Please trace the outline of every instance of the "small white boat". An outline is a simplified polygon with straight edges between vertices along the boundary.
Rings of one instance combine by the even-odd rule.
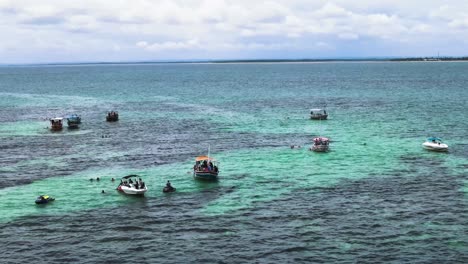
[[[310,109],[310,119],[315,120],[326,120],[328,116],[326,110],[322,109]]]
[[[427,138],[426,142],[425,142],[422,144],[423,148],[428,149],[426,150],[445,152],[443,151],[448,151],[448,145],[443,143],[441,139],[436,137],[429,137],[431,138]]]
[[[313,139],[313,145],[310,149],[311,151],[320,152],[327,152],[329,149],[329,139],[325,137],[318,137]]]
[[[129,176],[122,177],[121,181],[118,187],[117,186],[117,190],[126,194],[133,195],[144,195],[144,193],[148,190],[146,185],[141,179],[138,175],[127,175]]]

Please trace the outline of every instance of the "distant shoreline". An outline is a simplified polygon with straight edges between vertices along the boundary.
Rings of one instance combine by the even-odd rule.
[[[462,61],[468,61],[468,57],[464,56],[465,57],[413,57],[391,58],[342,58],[320,59],[253,59],[231,60],[206,60],[174,61],[140,61],[108,62],[78,62],[36,63],[0,64],[0,67],[11,66],[61,66],[84,65],[121,65],[144,64],[220,64],[243,63],[310,63],[333,62],[431,62],[442,61],[446,62],[455,61],[453,62]]]

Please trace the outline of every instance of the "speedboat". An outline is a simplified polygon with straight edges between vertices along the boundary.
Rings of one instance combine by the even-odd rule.
[[[117,190],[126,194],[133,195],[144,195],[144,193],[148,190],[146,185],[141,179],[138,175],[129,175],[122,177],[122,178]]]
[[[428,149],[426,150],[445,152],[443,151],[448,151],[448,145],[443,143],[442,142],[441,138],[434,137],[430,137],[426,139],[426,142],[422,143],[423,148]]]
[[[313,139],[313,144],[310,150],[317,152],[327,152],[329,149],[329,139],[325,137],[317,137]]]
[[[51,130],[54,131],[58,131],[62,130],[63,126],[63,118],[61,117],[58,117],[50,119],[51,126]]]
[[[310,119],[317,120],[326,120],[328,116],[327,111],[323,109],[318,109],[318,108],[316,109],[310,109]]]
[[[56,199],[47,195],[40,195],[42,196],[38,196],[35,201],[36,204],[46,204],[50,202],[55,200]]]
[[[111,122],[113,122],[118,121],[119,117],[119,116],[118,112],[114,111],[110,111],[110,113],[109,111],[106,117],[106,121]]]
[[[195,179],[208,180],[217,180],[218,178],[219,171],[217,161],[211,157],[207,156],[198,156],[195,160],[195,164],[193,168],[193,174]]]
[[[69,128],[78,128],[78,125],[81,124],[81,117],[75,114],[73,114],[68,116],[67,117],[67,124]]]

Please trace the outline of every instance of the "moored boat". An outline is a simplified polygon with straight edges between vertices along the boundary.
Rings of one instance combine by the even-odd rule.
[[[218,166],[218,162],[214,159],[212,157],[206,156],[198,156],[195,160],[195,164],[193,168],[193,174],[195,179],[208,180],[217,180],[218,178],[219,171]]]
[[[47,195],[42,195],[38,197],[37,197],[35,201],[36,204],[46,204],[50,202],[55,200],[56,199]]]
[[[426,139],[426,142],[422,143],[423,148],[424,148],[431,151],[436,151],[443,152],[448,151],[448,145],[442,142],[441,138],[435,137],[430,137]]]
[[[118,121],[119,117],[119,116],[118,112],[114,111],[110,111],[110,113],[109,111],[106,117],[106,121],[111,122],[113,122]]]
[[[69,128],[78,128],[79,124],[81,124],[81,117],[75,114],[73,114],[66,117],[67,120],[67,124]]]
[[[118,187],[117,186],[117,190],[126,194],[133,195],[144,195],[144,194],[148,189],[146,185],[141,179],[138,175],[129,175],[122,177],[121,181]]]
[[[310,109],[310,119],[315,120],[326,120],[328,118],[328,114],[327,114],[326,110],[317,108],[318,109]]]
[[[317,137],[313,139],[313,144],[310,150],[317,152],[327,152],[329,149],[329,139],[325,137]]]
[[[49,128],[53,131],[59,131],[63,129],[63,118],[61,117],[58,117],[50,119],[51,127]]]

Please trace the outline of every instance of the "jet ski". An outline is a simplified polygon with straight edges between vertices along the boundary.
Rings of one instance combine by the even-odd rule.
[[[41,195],[40,197],[39,195],[35,201],[36,204],[46,204],[50,202],[55,200],[56,199],[47,195]]]
[[[163,188],[163,191],[164,193],[175,192],[176,190],[177,189],[171,186],[167,186]]]

